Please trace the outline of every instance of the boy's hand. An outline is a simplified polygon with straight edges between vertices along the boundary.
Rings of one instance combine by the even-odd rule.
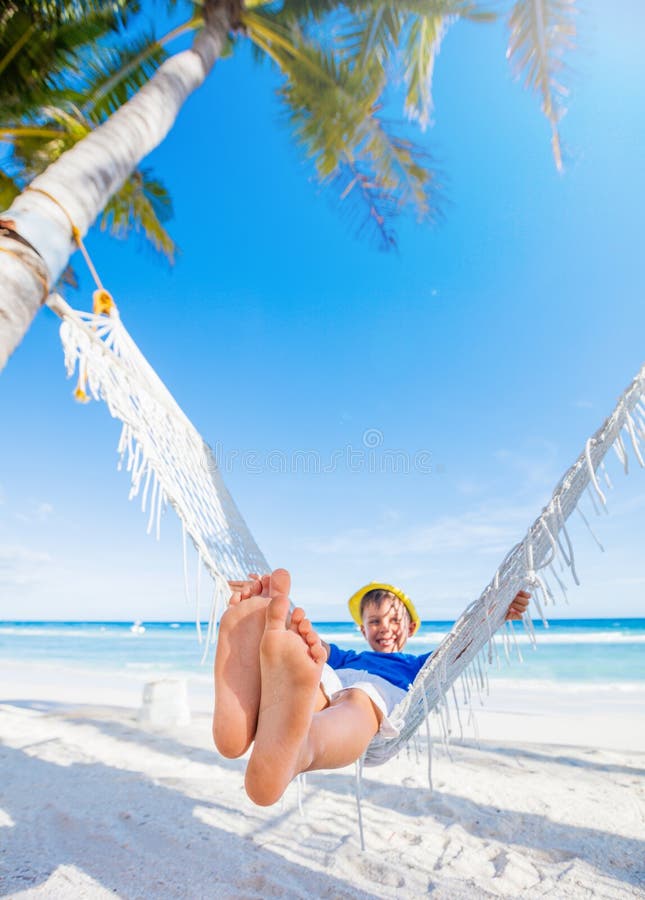
[[[521,590],[517,594],[511,603],[506,614],[505,621],[521,620],[523,614],[529,606],[529,600],[531,596],[528,592]]]
[[[240,600],[248,599],[253,596],[260,596],[268,598],[270,595],[270,574],[260,576],[254,573],[249,573],[248,580],[230,580],[228,583],[232,590],[234,596],[239,595]]]

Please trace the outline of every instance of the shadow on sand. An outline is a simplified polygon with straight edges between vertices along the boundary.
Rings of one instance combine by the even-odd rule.
[[[0,789],[0,805],[15,824],[2,829],[3,896],[42,884],[61,866],[74,866],[108,890],[123,898],[145,897],[226,898],[286,896],[369,898],[373,895],[357,889],[344,880],[289,861],[253,840],[212,824],[195,815],[196,807],[209,811],[212,821],[230,811],[213,802],[192,799],[179,791],[159,785],[137,772],[128,772],[99,763],[60,765],[30,756],[27,750],[0,747],[3,772],[11,773]],[[91,808],[80,809],[78,797],[92,797]],[[34,796],[42,798],[42,806],[35,812]]]
[[[182,788],[192,796],[155,781],[138,771],[128,771],[94,762],[62,766],[29,756],[29,747],[18,750],[0,747],[3,769],[13,776],[0,787],[1,804],[16,826],[4,830],[3,858],[9,873],[3,888],[9,892],[44,882],[58,865],[74,865],[120,896],[179,896],[166,885],[185,884],[187,897],[287,896],[300,883],[303,896],[370,897],[345,881],[286,860],[283,856],[260,846],[261,837],[298,812],[294,796],[262,816],[238,808],[250,837],[239,837],[230,826],[231,807],[202,797],[215,795],[215,788],[183,778]],[[457,824],[480,841],[536,849],[556,862],[579,858],[612,878],[635,884],[642,878],[645,842],[593,828],[561,824],[545,815],[515,811],[477,803],[458,795],[378,781],[378,770],[367,769],[363,779],[367,846],[369,851],[370,831],[382,818],[379,808],[412,817],[431,817],[445,828]],[[214,751],[138,725],[134,713],[111,710],[32,701],[3,701],[5,705],[23,708],[76,725],[91,726],[111,738],[172,757],[230,772],[241,788],[245,760],[225,760]],[[641,777],[645,770],[527,748],[463,743],[464,748],[482,753],[482,764],[504,766],[506,757],[561,767],[553,776],[565,779],[571,766],[614,775]],[[310,773],[304,808],[314,808],[317,789],[347,796],[352,817],[329,823],[330,835],[320,838],[328,850],[357,834],[354,816],[354,777],[346,772]],[[78,809],[77,796],[93,796],[92,814]],[[44,807],[34,822],[33,792],[42,792]],[[195,816],[197,806],[209,811],[209,823]],[[304,840],[297,850],[304,861],[311,848]],[[210,734],[208,718],[203,721]]]

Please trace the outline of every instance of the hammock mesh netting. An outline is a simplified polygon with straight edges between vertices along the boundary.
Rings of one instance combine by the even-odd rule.
[[[104,399],[112,416],[123,422],[119,453],[131,476],[131,498],[138,496],[148,516],[148,530],[158,530],[162,506],[170,502],[216,586],[208,631],[213,635],[220,601],[229,593],[227,579],[245,578],[248,573],[271,571],[224,484],[212,452],[170,394],[125,329],[115,309],[110,316],[75,312],[58,296],[49,303],[62,317],[61,333],[68,373],[79,372],[81,383],[95,399]],[[553,583],[565,590],[562,573],[566,571],[577,584],[574,554],[566,523],[576,508],[589,527],[579,502],[586,492],[594,509],[606,502],[600,480],[611,486],[603,461],[612,446],[623,468],[628,469],[628,446],[641,467],[643,463],[639,442],[645,438],[645,365],[619,399],[614,409],[555,488],[551,498],[519,544],[509,552],[480,596],[471,603],[421,670],[409,692],[390,717],[401,730],[398,738],[375,737],[363,758],[366,765],[378,765],[398,753],[434,709],[438,713],[444,735],[450,734],[463,702],[468,706],[473,695],[486,687],[486,664],[511,651],[512,626],[502,629],[509,604],[520,589],[529,589],[539,615],[543,617],[542,606],[553,603]],[[531,639],[535,639],[531,618],[527,613],[523,621]]]

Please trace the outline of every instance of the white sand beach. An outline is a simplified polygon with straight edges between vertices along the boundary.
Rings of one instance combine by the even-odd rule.
[[[433,759],[434,793],[429,793],[423,745],[378,769],[365,769],[362,805],[367,848],[360,852],[353,768],[308,776],[300,809],[295,785],[277,807],[255,808],[243,793],[243,762],[219,758],[210,741],[209,693],[202,684],[188,683],[193,722],[181,728],[150,729],[137,722],[143,680],[6,662],[0,666],[0,881],[3,896],[17,898],[262,898],[271,897],[382,898],[593,897],[645,897],[645,689],[636,685],[598,690],[540,685],[494,685],[487,706],[478,712],[479,744],[471,737],[454,741],[448,753],[437,745]]]

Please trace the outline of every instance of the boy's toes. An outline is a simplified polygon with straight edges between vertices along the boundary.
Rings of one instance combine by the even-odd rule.
[[[303,609],[297,606],[292,612],[290,618],[289,628],[296,633],[299,633],[301,624],[305,617],[305,613]]]
[[[266,616],[266,629],[270,631],[277,630],[285,631],[287,627],[287,619],[289,611],[289,598],[285,595],[277,595],[272,598],[267,605]]]
[[[313,627],[309,619],[304,617],[299,624],[298,632],[302,638],[306,639],[313,632]]]
[[[250,578],[250,581],[245,582],[242,592],[242,599],[249,599],[252,597],[262,595],[262,582],[257,578]]]
[[[326,652],[323,647],[319,636],[309,620],[305,618],[302,622],[299,631],[300,635],[307,645],[310,656],[317,663],[326,662],[327,658]]]
[[[289,612],[289,600],[290,578],[289,573],[283,569],[276,569],[271,576],[271,598],[267,607],[266,618],[266,628],[269,630],[285,630],[287,626],[287,619]]]
[[[305,640],[309,647],[313,647],[316,643],[320,643],[320,640],[317,634],[314,630],[310,628],[308,632],[303,636]]]
[[[287,570],[279,568],[272,572],[270,578],[270,593],[271,597],[275,597],[277,595],[289,595],[291,586],[291,580],[289,572]]]
[[[242,594],[238,591],[234,591],[231,596],[228,602],[228,606],[233,606],[237,605],[241,602],[242,598]]]
[[[327,654],[317,634],[312,631],[307,640],[311,657],[316,664],[324,664],[327,660]],[[313,637],[313,643],[309,639]]]

